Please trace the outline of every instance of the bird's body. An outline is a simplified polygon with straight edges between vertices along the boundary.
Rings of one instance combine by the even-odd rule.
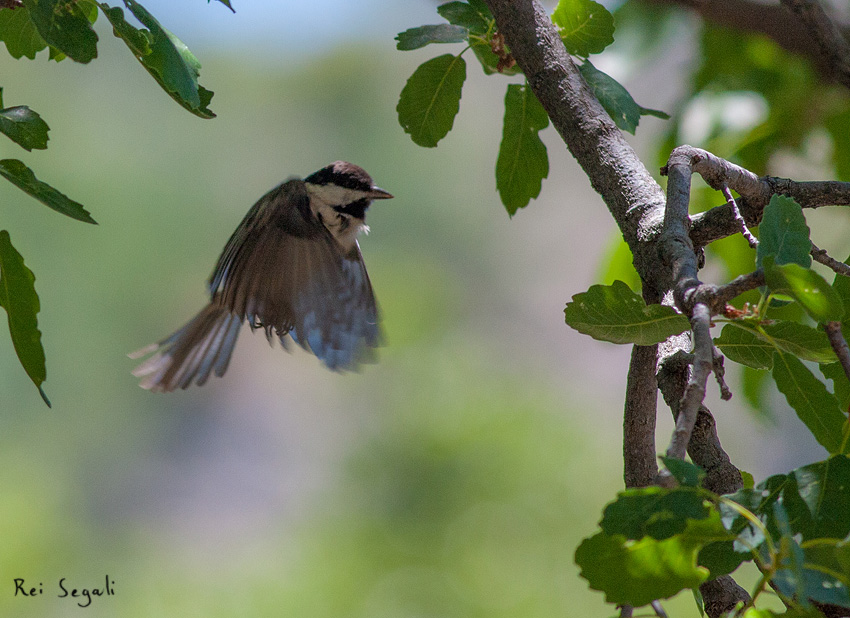
[[[168,338],[136,352],[131,357],[157,352],[134,370],[144,388],[167,392],[193,384],[203,385],[213,372],[220,377],[226,371],[241,325],[246,319],[252,329],[263,328],[270,343],[275,335],[285,347],[287,334],[334,370],[351,369],[367,359],[380,340],[377,306],[356,237],[366,229],[365,213],[372,200],[393,197],[373,184],[365,170],[340,160],[303,179],[290,179],[263,196],[249,211],[226,244],[208,284],[211,301],[195,318]]]

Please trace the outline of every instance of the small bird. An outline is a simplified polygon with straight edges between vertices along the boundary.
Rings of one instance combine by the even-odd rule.
[[[199,314],[172,335],[129,355],[132,359],[155,353],[132,372],[143,379],[139,386],[158,392],[169,392],[193,384],[203,385],[213,371],[218,376],[225,374],[241,326],[246,319],[252,330],[263,328],[270,345],[276,336],[285,348],[287,334],[303,348],[312,352],[331,370],[355,369],[359,362],[370,361],[380,340],[379,316],[376,301],[357,240],[359,232],[368,232],[364,216],[372,200],[393,198],[391,194],[374,185],[371,178],[361,167],[339,160],[302,179],[291,178],[266,194],[251,208],[228,241],[209,280],[210,302]]]

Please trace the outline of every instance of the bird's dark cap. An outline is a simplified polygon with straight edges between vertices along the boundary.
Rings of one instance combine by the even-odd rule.
[[[320,186],[333,184],[344,188],[373,193],[372,199],[382,199],[392,197],[389,193],[374,186],[371,178],[368,173],[359,166],[343,161],[337,161],[304,178],[305,182]]]

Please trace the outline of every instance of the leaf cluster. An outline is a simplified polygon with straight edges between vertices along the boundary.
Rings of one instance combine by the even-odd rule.
[[[122,0],[125,7],[144,27],[139,28],[128,23],[121,8],[92,0],[22,0],[21,5],[0,9],[0,38],[11,57],[34,59],[39,52],[48,49],[48,59],[58,62],[66,58],[85,64],[97,57],[98,36],[92,27],[101,12],[112,25],[114,35],[124,41],[130,51],[163,89],[184,108],[203,119],[216,116],[208,107],[214,93],[200,86],[198,78],[201,65],[185,44],[158,22],[140,3],[133,0]],[[13,344],[19,360],[46,402],[50,405],[41,387],[46,377],[45,356],[37,323],[40,304],[34,285],[35,277],[11,242],[9,232],[3,229],[0,233],[0,304],[6,311]],[[0,176],[55,211],[82,222],[96,223],[84,206],[37,178],[28,165],[17,159],[1,159]],[[0,86],[0,132],[26,151],[47,149],[49,126],[39,114],[24,104],[5,108]],[[219,1],[232,10],[229,0]]]
[[[501,74],[509,77],[522,74],[483,0],[451,1],[438,7],[437,11],[448,23],[410,28],[396,36],[398,50],[415,50],[431,44],[466,44],[459,53],[441,55],[424,62],[414,71],[401,92],[397,108],[399,123],[415,143],[424,147],[435,147],[451,130],[459,108],[466,71],[465,52],[471,50],[486,75]],[[549,125],[548,116],[527,84],[509,84],[506,94],[502,139],[496,163],[496,186],[503,204],[511,217],[540,194],[543,179],[548,176],[549,166],[547,151],[538,134]],[[665,113],[645,108],[637,104],[625,88],[608,75],[594,67],[587,57],[601,52],[614,41],[614,23],[612,15],[602,5],[590,0],[560,0],[552,16],[568,52],[583,60],[580,70],[592,91],[620,129],[634,133],[642,114],[668,118]]]
[[[732,495],[720,496],[697,486],[701,473],[695,465],[676,461],[675,475],[682,485],[673,489],[656,487],[626,490],[605,508],[598,533],[582,542],[574,556],[591,588],[605,592],[607,602],[641,606],[691,588],[697,596],[700,583],[734,572],[744,562],[754,561],[763,574],[748,606],[738,608],[735,616],[768,616],[752,606],[765,591],[766,581],[771,581],[778,596],[791,608],[787,616],[820,616],[812,607],[813,601],[850,609],[850,458],[838,455],[783,475],[772,476],[754,488],[743,489]],[[664,462],[673,469],[674,460]]]

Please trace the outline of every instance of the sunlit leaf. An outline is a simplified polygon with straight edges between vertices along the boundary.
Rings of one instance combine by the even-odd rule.
[[[613,17],[604,6],[591,0],[560,0],[552,16],[567,50],[571,54],[586,58],[589,54],[600,53],[614,41],[614,22]]]
[[[202,118],[212,118],[216,116],[208,107],[214,93],[199,85],[198,80],[201,65],[184,43],[163,27],[144,7],[134,0],[124,0],[124,4],[147,29],[138,29],[126,22],[123,12],[120,8],[113,8],[103,3],[98,4],[113,27],[114,36],[122,39],[141,63],[168,94],[187,110]]]
[[[32,171],[19,160],[11,159],[2,159],[0,163],[0,174],[14,184],[47,206],[74,219],[89,223],[96,223],[82,205],[72,200],[49,185],[37,179]]]
[[[452,128],[454,119],[459,109],[462,87],[466,77],[466,63],[460,56],[446,54],[434,58],[420,65],[408,80],[400,95],[397,110],[400,125],[416,144],[426,147],[434,147]]]
[[[593,285],[587,292],[574,295],[565,308],[565,321],[572,328],[599,340],[622,344],[629,343],[640,345],[650,345],[664,341],[670,336],[682,333],[690,328],[689,320],[683,315],[676,312],[672,307],[654,304],[649,306],[622,281],[615,281],[611,286]]]
[[[9,330],[15,351],[24,369],[37,388],[45,403],[50,407],[50,403],[41,387],[46,378],[45,354],[41,342],[41,334],[38,329],[37,316],[40,309],[39,299],[34,286],[35,277],[26,265],[20,253],[12,246],[9,233],[3,229],[0,233],[0,304],[7,312]]]
[[[47,43],[41,36],[29,16],[29,11],[24,7],[13,9],[0,10],[0,40],[4,41],[9,54],[16,59],[23,57],[34,59],[37,53],[47,47]]]
[[[745,320],[741,320],[725,325],[719,337],[715,339],[715,344],[729,359],[756,369],[771,369],[774,349],[790,353],[804,360],[820,363],[833,363],[837,358],[824,331],[796,322],[783,320],[758,324]]]
[[[845,311],[840,295],[827,283],[825,279],[813,270],[794,263],[790,263],[779,265],[773,263],[773,256],[767,256],[763,263],[766,283],[772,292],[788,296],[797,301],[814,320],[823,323],[831,321],[840,321],[844,315]]]
[[[496,184],[502,201],[511,216],[539,195],[543,179],[548,176],[549,166],[546,148],[538,136],[539,131],[547,127],[549,122],[548,116],[529,87],[515,84],[508,85],[505,101],[505,112],[502,140],[496,165]]]

